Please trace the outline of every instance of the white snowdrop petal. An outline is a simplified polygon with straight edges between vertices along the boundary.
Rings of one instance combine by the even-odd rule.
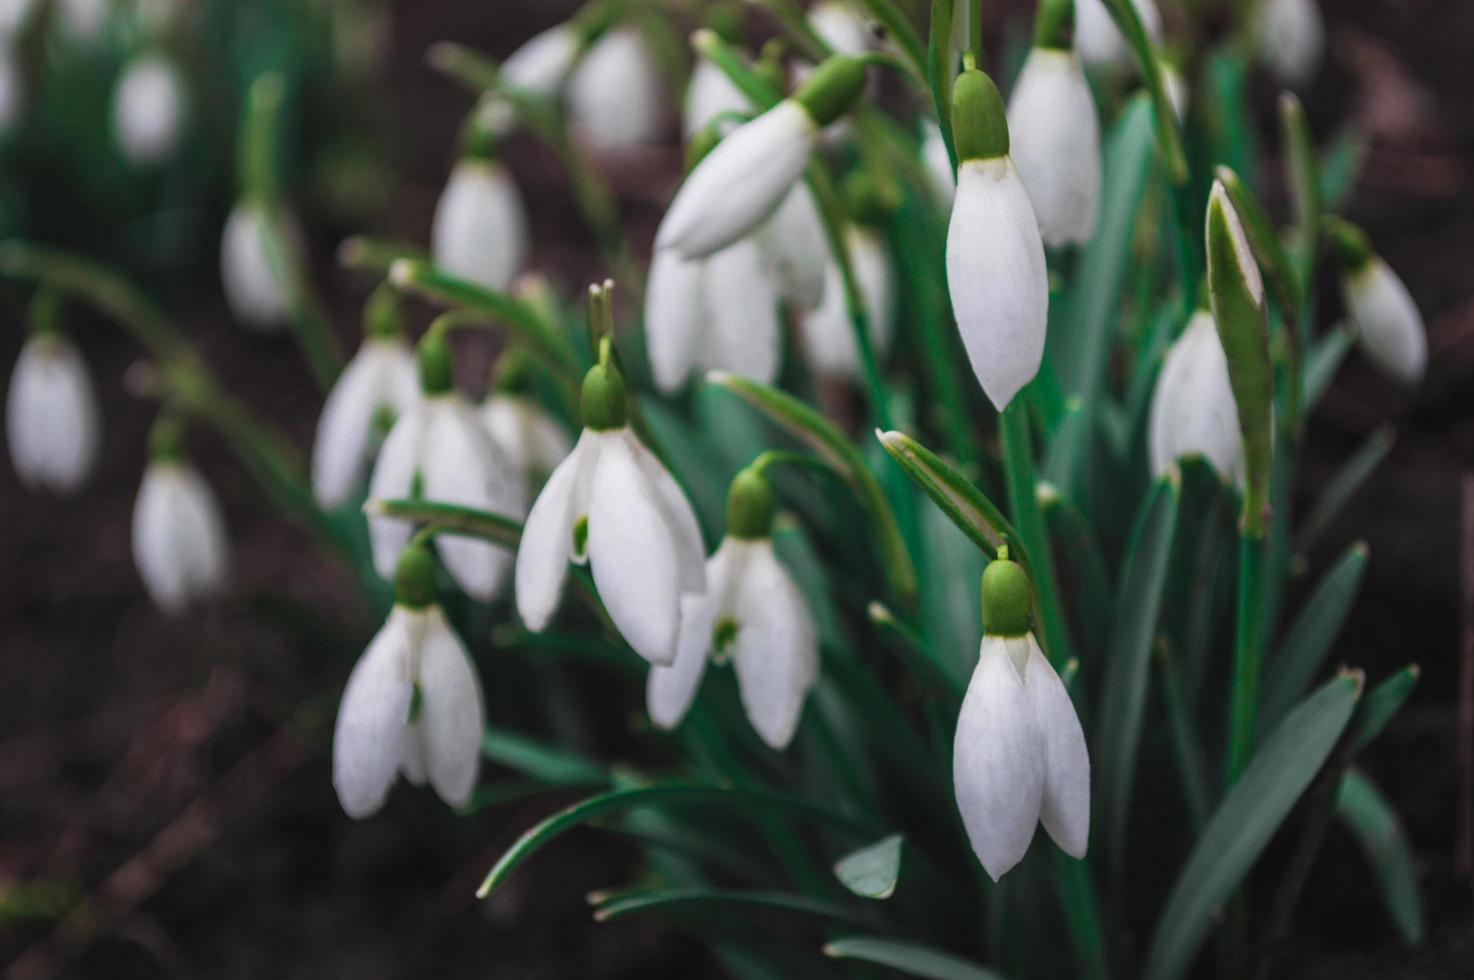
[[[1149,453],[1154,477],[1164,475],[1180,457],[1201,454],[1223,477],[1243,482],[1242,438],[1224,350],[1211,313],[1201,310],[1195,314],[1185,331],[1169,348],[1154,390],[1149,421]]]
[[[947,235],[947,277],[953,308],[973,369],[989,399],[1000,412],[1038,372],[1044,351],[1048,308],[1048,285],[1043,246],[1029,197],[1010,160],[1003,158],[964,161],[959,171],[959,183]]]
[[[1085,739],[1076,711],[1062,682],[1043,654],[1031,634],[1025,684],[1045,752],[1044,781],[1039,818],[1045,829],[1064,852],[1076,858],[1083,858],[1087,850],[1090,816],[1090,763]]]
[[[701,258],[729,245],[748,234],[770,216],[800,178],[818,134],[818,127],[804,108],[795,101],[788,99],[732,132],[697,165],[680,188],[657,234],[656,248],[674,248],[687,258]]]
[[[124,70],[114,90],[112,117],[114,135],[126,158],[136,165],[155,163],[169,155],[177,144],[184,108],[184,94],[179,76],[170,62],[159,55],[147,55],[134,60]]]
[[[791,740],[799,722],[806,697],[817,675],[819,659],[817,629],[802,594],[777,558],[770,539],[751,544],[751,553],[739,582],[734,616],[738,626],[732,656],[744,709],[755,730],[772,749],[783,750]]]
[[[697,61],[692,71],[683,106],[683,136],[687,141],[723,113],[743,113],[751,110],[751,103],[721,69],[704,58]]]
[[[399,770],[410,784],[416,787],[424,786],[428,780],[428,764],[426,760],[426,745],[422,727],[418,721],[407,723],[402,741],[399,763]]]
[[[800,310],[812,310],[819,306],[825,295],[829,249],[817,207],[806,185],[798,183],[785,195],[772,216],[754,233],[761,252],[781,296]]]
[[[648,673],[646,690],[647,710],[653,723],[659,728],[669,730],[677,726],[689,710],[704,675],[711,644],[716,605],[710,596],[685,593],[681,598],[681,620],[675,661],[671,666],[652,665]]]
[[[1033,48],[1009,98],[1007,114],[1011,153],[1038,219],[1041,235],[1046,244],[1057,245],[1087,242],[1094,232],[1100,204],[1101,174],[1100,136],[1093,97],[1077,58],[1069,51]]]
[[[244,201],[237,204],[228,217],[222,236],[221,273],[226,299],[235,318],[245,326],[261,331],[278,331],[285,327],[290,311],[285,291],[278,282],[266,249],[264,216],[258,206]],[[297,251],[301,250],[301,233],[293,221],[285,220],[285,247]]]
[[[346,366],[326,399],[314,442],[312,466],[314,493],[321,506],[332,508],[345,502],[364,470],[367,449],[376,414],[382,405],[397,409],[400,396],[395,390],[399,358],[410,356],[404,344],[394,341],[367,339]]]
[[[705,545],[695,513],[684,492],[656,456],[640,443],[627,429],[619,436],[629,447],[638,467],[654,492],[653,499],[666,526],[679,563],[679,587],[682,592],[702,592],[706,590],[705,567]]]
[[[557,607],[567,575],[572,549],[575,523],[584,513],[585,499],[575,493],[581,481],[581,471],[588,467],[590,456],[597,454],[597,435],[585,432],[570,454],[556,467],[534,503],[524,526],[515,561],[514,585],[517,610],[527,627],[536,633],[546,627]]]
[[[135,564],[154,605],[166,614],[175,615],[182,613],[189,601],[183,564],[178,559],[178,545],[175,539],[177,525],[174,520],[178,490],[177,473],[172,465],[154,465],[147,467],[135,502],[132,521],[132,545]]]
[[[463,160],[456,165],[437,204],[432,227],[432,250],[437,263],[458,277],[498,291],[505,291],[525,262],[528,250],[527,220],[520,193],[504,167],[497,163],[478,160]]]
[[[664,393],[673,393],[684,385],[695,360],[697,348],[705,336],[708,320],[705,286],[708,263],[714,259],[687,260],[674,250],[665,249],[656,252],[651,265],[647,287],[645,307],[646,347],[656,385]]]
[[[469,797],[479,771],[481,741],[485,726],[483,700],[480,682],[467,650],[446,621],[439,607],[431,607],[426,614],[428,620],[420,655],[418,678],[422,701],[418,720],[429,782],[444,801],[454,807],[464,806]]]
[[[530,93],[544,95],[553,94],[570,68],[577,53],[579,43],[577,32],[570,24],[562,23],[539,33],[523,44],[502,63],[500,75],[509,84]]]
[[[396,607],[353,669],[346,685],[335,723],[332,766],[334,787],[344,811],[355,820],[368,817],[382,807],[398,771],[413,693],[409,670],[411,617],[418,615]]]
[[[1364,268],[1343,279],[1342,290],[1346,308],[1357,325],[1362,348],[1375,365],[1404,384],[1414,384],[1422,378],[1427,364],[1427,342],[1424,321],[1405,284],[1381,258],[1373,258]]]
[[[571,119],[580,136],[600,150],[620,150],[651,142],[658,138],[662,112],[662,81],[647,47],[638,30],[632,27],[620,27],[608,32],[588,50],[569,78],[568,95]]]
[[[29,338],[22,349],[13,372],[7,399],[7,435],[14,467],[23,484],[67,495],[79,490],[96,463],[101,422],[93,388],[85,363],[75,345],[62,334],[52,334]]]
[[[1256,36],[1264,62],[1282,84],[1298,87],[1309,81],[1319,67],[1325,47],[1325,27],[1320,10],[1314,0],[1266,0],[1259,8]]]
[[[802,318],[807,359],[816,373],[834,377],[857,378],[860,372],[859,354],[838,264],[829,262],[824,297],[819,307]],[[865,307],[874,352],[880,357],[888,350],[893,329],[894,275],[884,241],[876,231],[855,226],[846,229],[845,242]]]
[[[413,407],[395,422],[383,444],[371,475],[368,495],[371,499],[388,500],[409,498],[413,489],[427,422],[428,405],[422,403]],[[392,579],[400,555],[410,538],[413,529],[408,522],[395,518],[372,516],[367,519],[375,569],[386,579]]]
[[[870,46],[871,34],[865,20],[851,5],[840,0],[823,0],[813,6],[807,15],[808,24],[832,51],[839,54],[858,55],[865,53]]]
[[[1039,817],[1045,782],[1045,753],[1037,730],[1033,710],[1021,679],[998,637],[984,637],[980,658],[966,693],[959,716],[954,745],[954,787],[959,810],[974,851],[994,882],[1021,861],[1029,846]]]
[[[176,539],[180,550],[178,560],[184,571],[184,582],[190,600],[199,600],[218,594],[224,587],[228,571],[229,549],[224,520],[213,492],[198,471],[186,464],[180,462],[177,466],[178,498],[175,506],[178,531]]]
[[[1132,53],[1102,0],[1075,0],[1075,48],[1084,64],[1100,67],[1120,66],[1130,60]],[[1162,31],[1161,15],[1154,0],[1132,0],[1149,38],[1155,43],[1160,40]]]
[[[763,264],[759,249],[753,240],[745,239],[707,258],[705,273],[705,303],[708,345],[700,358],[703,368],[723,370],[767,384],[772,383],[778,375],[781,342],[777,294]]]

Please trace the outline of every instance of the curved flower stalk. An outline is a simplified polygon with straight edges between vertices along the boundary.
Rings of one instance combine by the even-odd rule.
[[[1224,347],[1210,311],[1200,309],[1194,314],[1182,335],[1169,348],[1154,389],[1149,422],[1149,454],[1153,477],[1163,476],[1183,456],[1198,455],[1204,457],[1222,477],[1244,486],[1243,445]]]
[[[499,291],[506,291],[525,262],[529,248],[527,221],[521,195],[505,167],[495,158],[493,142],[478,120],[474,120],[461,158],[456,164],[438,202],[432,224],[432,250],[436,263],[462,279]]]
[[[531,357],[522,348],[512,348],[500,356],[490,392],[478,411],[488,433],[512,466],[522,476],[529,493],[572,451],[572,444],[562,424],[545,411],[532,395]]]
[[[198,472],[180,456],[178,427],[167,418],[157,425],[151,440],[150,455],[133,511],[132,542],[135,563],[153,604],[165,614],[180,615],[192,605],[221,594],[227,583],[230,550],[224,522],[215,496]]]
[[[55,327],[55,295],[38,294],[31,317],[32,331],[20,353],[12,375],[7,402],[7,436],[12,464],[22,484],[68,496],[78,490],[90,474],[98,456],[101,422],[93,387],[84,361],[77,347]]]
[[[960,75],[954,89],[953,128],[959,162],[957,188],[948,230],[946,254],[947,279],[954,312],[973,370],[989,399],[1000,413],[1038,372],[1044,351],[1049,297],[1043,243],[1030,197],[1009,155],[1009,133],[1001,98],[990,77],[971,67]]]
[[[485,430],[472,407],[454,390],[450,354],[443,335],[433,329],[420,342],[418,353],[421,397],[393,425],[380,451],[369,484],[372,499],[402,499],[416,496],[519,518],[526,514],[526,493],[518,474]],[[511,564],[510,555],[500,547],[485,541],[451,537],[438,543],[440,558],[458,585],[471,597],[486,601],[499,595]],[[386,579],[394,573],[399,556],[410,539],[411,525],[393,517],[370,516],[369,527],[375,566]]]
[[[365,313],[365,336],[362,345],[339,376],[327,398],[317,428],[312,460],[312,479],[315,498],[325,509],[339,506],[347,500],[364,475],[375,430],[387,416],[391,419],[407,414],[419,399],[419,386],[414,357],[404,339],[396,297],[388,287],[383,287],[371,298]]]
[[[706,564],[707,595],[699,613],[683,619],[676,660],[670,667],[653,666],[647,679],[647,706],[654,724],[667,730],[677,726],[690,708],[710,655],[732,658],[744,710],[754,729],[768,746],[780,751],[788,745],[796,731],[807,695],[816,681],[820,665],[817,628],[800,590],[775,554],[771,538],[773,493],[760,461],[739,473],[730,486],[727,504],[728,535]]]
[[[595,42],[578,63],[568,81],[567,93],[570,119],[576,132],[595,149],[606,152],[625,150],[652,142],[658,137],[663,113],[663,85],[652,57],[639,31],[632,27],[615,27]]]
[[[1302,87],[1313,78],[1321,64],[1325,45],[1325,25],[1319,8],[1314,0],[1267,0],[1259,6],[1255,33],[1261,59],[1280,84],[1293,88]]]
[[[125,157],[136,166],[155,164],[171,155],[177,145],[185,108],[185,95],[182,82],[172,62],[160,53],[139,56],[124,68],[114,91],[112,118],[114,136]]]
[[[888,351],[894,331],[896,285],[894,268],[884,236],[877,229],[854,222],[845,229],[845,244],[865,305],[871,339],[877,360]],[[801,317],[806,358],[816,374],[853,379],[860,377],[860,365],[854,330],[846,306],[844,289],[838,265],[831,260],[828,264],[823,300],[819,307]]]
[[[651,663],[669,666],[675,659],[682,622],[700,610],[705,594],[704,547],[694,512],[675,480],[627,426],[626,387],[605,337],[599,363],[586,373],[581,396],[584,430],[570,455],[554,470],[528,516],[516,558],[515,589],[517,609],[529,630],[541,632],[555,613],[571,562],[590,564],[594,584],[615,627],[634,650]]]
[[[1075,0],[1075,49],[1084,65],[1101,68],[1119,68],[1129,63],[1132,55],[1129,46],[1116,25],[1103,0]],[[1132,0],[1148,36],[1154,44],[1161,40],[1162,29],[1161,14],[1154,0]]]
[[[333,746],[333,785],[346,815],[363,820],[381,809],[398,773],[415,785],[429,784],[450,807],[465,805],[477,780],[484,723],[484,704],[479,678],[465,647],[434,600],[433,561],[425,544],[415,541],[399,557],[395,577],[395,605],[348,678],[335,723]]]
[[[247,327],[259,332],[279,332],[288,325],[290,313],[289,297],[274,272],[266,241],[267,223],[266,205],[254,197],[247,197],[238,202],[228,217],[222,236],[221,261],[221,276],[227,302],[235,319]],[[301,230],[294,218],[287,214],[281,222],[284,247],[299,256],[304,250]],[[296,260],[289,256],[286,261],[289,268],[297,267]]]
[[[1029,625],[1030,594],[1028,579],[1020,566],[1008,559],[1006,545],[984,571],[982,590],[984,634],[979,657],[960,710],[954,744],[954,786],[959,809],[974,852],[994,882],[1023,860],[1039,822],[1064,853],[1083,859],[1087,849],[1090,817],[1090,763],[1084,735],[1067,689],[1042,653]]]
[[[1423,318],[1401,278],[1374,252],[1368,239],[1360,229],[1340,219],[1328,219],[1327,223],[1333,243],[1344,305],[1358,331],[1357,335],[1364,353],[1378,369],[1406,385],[1418,384],[1425,372],[1427,361],[1427,338]]]
[[[656,249],[673,249],[687,259],[703,258],[740,240],[769,218],[800,178],[807,165],[821,129],[845,113],[865,85],[865,68],[858,59],[837,55],[825,61],[793,95],[731,133],[694,168],[675,197],[656,236]]]
[[[1102,171],[1099,127],[1094,100],[1079,60],[1068,41],[1071,0],[1056,0],[1040,4],[1035,43],[1010,96],[1007,111],[1010,150],[1039,222],[1041,236],[1048,245],[1084,244],[1093,235],[1099,213]]]

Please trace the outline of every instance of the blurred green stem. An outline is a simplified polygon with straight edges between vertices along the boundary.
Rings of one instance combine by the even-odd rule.
[[[1263,642],[1263,611],[1265,595],[1267,548],[1263,533],[1245,529],[1240,536],[1238,589],[1236,607],[1235,650],[1231,699],[1226,784],[1231,787],[1246,767],[1253,753],[1257,716],[1259,679]]]

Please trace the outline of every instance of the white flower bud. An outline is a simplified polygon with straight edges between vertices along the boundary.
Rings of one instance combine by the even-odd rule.
[[[1281,84],[1291,87],[1299,87],[1309,82],[1319,68],[1325,47],[1325,28],[1321,13],[1314,0],[1266,0],[1260,6],[1256,27],[1256,36],[1262,60]]]
[[[215,596],[224,589],[228,573],[229,549],[224,522],[210,487],[189,464],[174,458],[157,458],[147,465],[133,512],[132,539],[135,564],[152,601],[162,612],[178,616],[190,605]]]
[[[264,215],[260,205],[250,200],[241,200],[230,213],[222,235],[221,274],[226,299],[235,319],[243,325],[260,332],[276,332],[285,328],[289,318],[289,304],[287,294],[278,279],[266,247]],[[282,222],[285,240],[282,245],[290,252],[300,253],[303,249],[301,231],[294,219],[288,217]],[[282,257],[289,263],[296,261],[292,255]]]
[[[70,494],[79,489],[96,463],[101,423],[93,388],[85,363],[75,345],[62,334],[46,332],[33,335],[24,344],[12,375],[7,404],[7,435],[12,463],[21,482],[31,488],[44,488],[59,494]]]
[[[1100,137],[1094,100],[1077,57],[1070,51],[1036,47],[1030,52],[1010,98],[1007,111],[1011,155],[1028,192],[1045,242],[1054,246],[1086,243],[1094,232],[1100,205],[1101,173]]]
[[[327,398],[317,428],[312,461],[313,488],[317,501],[327,509],[343,504],[363,477],[376,418],[387,409],[397,418],[408,412],[420,398],[414,357],[403,340],[369,336],[343,370]]]
[[[1244,485],[1243,442],[1225,352],[1211,313],[1200,309],[1168,350],[1154,389],[1149,425],[1149,454],[1153,477],[1159,477],[1168,472],[1180,457],[1197,455],[1205,458],[1222,477]]]
[[[635,28],[619,27],[610,31],[588,50],[569,79],[568,92],[570,118],[579,135],[599,151],[618,151],[653,142],[658,137],[662,114],[663,88],[662,81],[644,41]]]
[[[1102,0],[1075,0],[1075,50],[1085,64],[1094,67],[1121,67],[1130,61],[1132,52]],[[1153,45],[1160,40],[1162,29],[1161,15],[1154,0],[1132,0]]]
[[[432,225],[432,251],[437,264],[459,277],[498,291],[505,291],[525,263],[529,246],[526,215],[519,192],[505,168],[495,161],[463,159],[455,166],[437,205]]]
[[[846,302],[844,287],[837,264],[829,261],[823,301],[817,309],[801,316],[806,358],[816,374],[854,379],[860,374],[859,353]],[[851,224],[845,231],[845,243],[865,307],[872,344],[878,359],[888,351],[894,330],[895,306],[895,275],[885,240],[877,230]]]
[[[1341,290],[1345,306],[1356,326],[1363,351],[1377,367],[1402,383],[1412,385],[1420,381],[1425,373],[1427,360],[1427,339],[1423,318],[1401,278],[1379,257],[1373,255],[1355,269],[1341,274]]]
[[[112,114],[114,135],[125,157],[132,163],[139,166],[157,163],[171,154],[177,144],[184,110],[184,95],[181,80],[172,63],[160,55],[146,55],[131,62],[124,70],[115,88]]]

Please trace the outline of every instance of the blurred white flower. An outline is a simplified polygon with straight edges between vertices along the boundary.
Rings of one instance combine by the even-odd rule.
[[[59,26],[71,41],[81,44],[90,44],[100,37],[110,11],[110,0],[57,0],[56,9],[59,16]]]
[[[460,278],[500,291],[506,290],[526,260],[529,244],[526,215],[517,187],[503,166],[496,161],[466,158],[457,163],[437,204],[432,227],[432,250],[436,263]]]
[[[1149,453],[1153,477],[1159,477],[1168,472],[1180,457],[1198,455],[1206,459],[1222,477],[1243,485],[1244,475],[1242,437],[1224,349],[1211,313],[1200,309],[1168,350],[1154,389],[1149,425]]]
[[[339,376],[325,403],[318,424],[312,459],[313,490],[319,503],[327,509],[343,504],[360,482],[368,461],[371,440],[376,423],[387,409],[395,419],[409,411],[420,397],[413,354],[401,338],[389,336],[368,336]]]
[[[569,23],[561,23],[536,35],[524,43],[502,63],[499,74],[500,81],[526,94],[549,99],[555,96],[577,57],[579,43],[577,31]],[[510,104],[497,98],[486,98],[478,108],[478,123],[494,135],[503,135],[512,129],[516,114]]]
[[[172,63],[160,54],[140,56],[125,67],[114,91],[112,120],[115,138],[125,157],[132,163],[140,166],[156,163],[171,155],[177,144],[184,112],[185,98],[181,79]]]
[[[4,40],[0,38],[0,136],[7,134],[18,120],[24,107],[25,93],[23,80],[19,67]]]
[[[1077,57],[1070,51],[1051,48],[1033,47],[1009,98],[1007,113],[1011,156],[1015,162],[1035,212],[1043,240],[1050,245],[1083,244],[1093,235],[1100,206],[1101,172],[1100,136],[1094,100]]]
[[[1131,60],[1133,54],[1102,0],[1075,0],[1075,49],[1084,63],[1093,67],[1122,66]],[[1154,0],[1132,0],[1153,45],[1160,41],[1162,30],[1161,15]]]
[[[1314,0],[1266,0],[1260,6],[1256,26],[1256,36],[1262,60],[1281,84],[1291,87],[1301,87],[1312,79],[1320,65],[1325,45],[1325,25],[1319,8]]]
[[[0,46],[8,51],[13,38],[26,22],[34,6],[34,0],[0,0]]]
[[[805,184],[798,184],[787,193],[771,217],[758,228],[754,236],[768,271],[781,296],[799,310],[815,309],[824,297],[829,251],[822,223],[812,196]]]
[[[831,261],[827,263],[826,283],[822,301],[818,308],[801,316],[806,359],[818,375],[856,379],[861,371],[854,330],[848,312],[844,287],[837,264]],[[888,351],[894,331],[895,301],[895,274],[885,239],[879,231],[852,223],[845,229],[845,244],[864,304],[872,343],[877,359]]]
[[[101,421],[91,380],[79,350],[67,337],[51,330],[33,334],[22,348],[10,382],[7,410],[7,433],[12,463],[21,482],[30,488],[43,488],[65,496],[78,490],[92,470],[98,454]]]
[[[752,109],[751,103],[721,69],[703,57],[696,62],[686,91],[682,116],[683,135],[686,141],[723,113],[745,113]],[[722,127],[724,131],[735,128],[735,122]]]
[[[213,492],[194,468],[176,457],[155,457],[146,467],[133,512],[132,539],[135,564],[154,605],[168,615],[180,615],[191,605],[213,597],[225,589],[229,560],[229,547],[223,519]]]
[[[834,53],[850,55],[864,54],[870,47],[871,33],[865,19],[852,4],[839,0],[821,0],[809,10],[806,19],[809,26]]]
[[[659,135],[663,106],[663,82],[639,30],[629,27],[618,27],[609,31],[589,49],[578,63],[569,79],[568,94],[570,118],[578,134],[598,150],[618,151],[653,142]]]
[[[562,425],[531,398],[518,394],[492,392],[480,407],[480,416],[489,434],[512,466],[528,481],[551,474],[560,462],[571,452],[572,444]]]
[[[222,237],[221,260],[221,276],[227,302],[237,322],[259,332],[278,332],[288,324],[290,307],[286,291],[278,279],[267,249],[264,207],[249,199],[242,199],[228,216]],[[293,253],[300,253],[303,248],[300,227],[288,216],[281,221],[284,248]],[[289,266],[295,262],[294,256],[288,255],[282,257]]]
[[[1421,381],[1427,366],[1427,339],[1424,321],[1405,284],[1379,256],[1372,255],[1357,268],[1341,273],[1341,290],[1345,306],[1357,328],[1359,341],[1366,356],[1381,370],[1404,384],[1411,385]]]

